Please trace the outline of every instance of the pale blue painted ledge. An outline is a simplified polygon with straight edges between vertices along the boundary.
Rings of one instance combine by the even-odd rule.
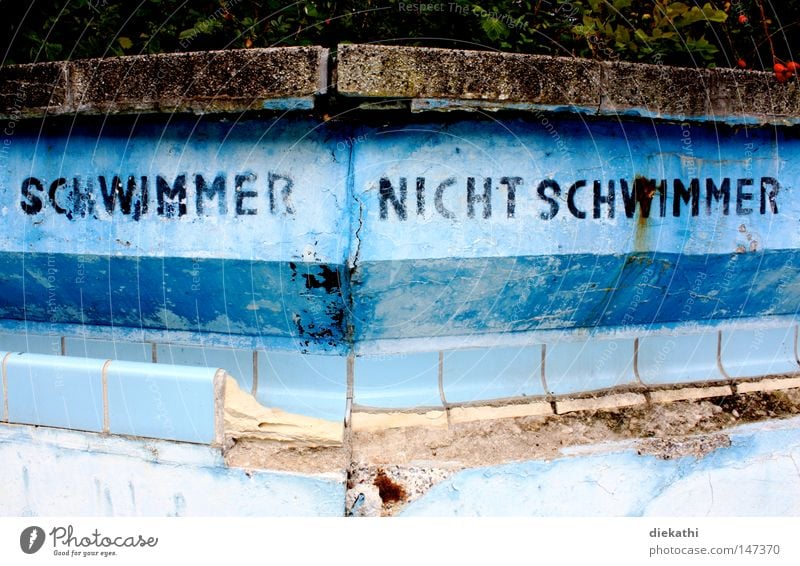
[[[2,425],[0,429],[0,457],[4,486],[0,493],[0,516],[342,516],[345,487],[344,473],[306,474],[227,468],[219,451],[206,446],[151,440],[132,439],[24,426]]]
[[[632,446],[607,446],[605,452],[559,458],[552,461],[531,461],[465,470],[436,485],[426,494],[402,511],[405,516],[800,516],[800,475],[796,464],[800,461],[800,417],[782,421],[773,421],[741,426],[730,431],[731,446],[719,449],[700,459],[689,456],[673,460],[662,460],[650,455],[639,455]]]

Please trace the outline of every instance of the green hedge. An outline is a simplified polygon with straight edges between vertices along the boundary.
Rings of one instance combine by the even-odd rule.
[[[321,44],[332,47],[343,42],[374,42],[581,56],[607,60],[616,59],[694,66],[743,66],[756,69],[771,68],[777,60],[790,61],[799,40],[800,1],[769,1],[757,0],[734,2],[689,2],[625,0],[446,0],[422,3],[393,0],[318,0],[298,3],[245,0],[188,1],[172,0],[78,0],[51,2],[2,2],[6,41],[4,64],[115,55],[235,48]]]

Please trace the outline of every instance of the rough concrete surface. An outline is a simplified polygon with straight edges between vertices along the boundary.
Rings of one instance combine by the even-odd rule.
[[[597,105],[601,94],[600,67],[590,60],[479,51],[373,45],[341,45],[338,52],[338,92],[352,96],[462,99],[513,102],[533,102],[545,105]]]
[[[433,486],[461,470],[501,465],[505,463],[556,459],[580,447],[597,447],[612,442],[630,442],[638,454],[669,460],[689,456],[701,458],[716,450],[730,445],[727,430],[740,424],[786,418],[800,414],[800,389],[742,394],[702,400],[689,400],[611,409],[584,411],[555,416],[513,418],[452,424],[446,430],[415,427],[352,433],[352,459],[348,482],[348,505],[354,505],[359,494],[364,492],[366,505],[355,510],[354,515],[370,514],[370,509],[381,515],[396,514],[412,501],[420,498],[428,487]],[[375,506],[371,488],[381,472],[398,486],[391,496],[384,499],[380,508]]]
[[[627,442],[611,442],[549,460],[531,460],[462,470],[436,484],[422,497],[406,506],[400,513],[404,516],[447,516],[630,517],[635,516],[662,517],[791,517],[800,514],[800,476],[797,463],[800,459],[800,417],[779,421],[767,421],[732,427],[726,434],[730,444],[716,434],[696,446],[707,446],[698,453],[646,453]]]
[[[444,110],[460,108],[458,101],[481,100],[506,103],[511,108],[562,107],[573,107],[591,113],[615,115],[619,113],[641,117],[732,122],[793,123],[800,117],[800,91],[795,81],[779,85],[771,73],[730,69],[695,69],[616,61],[602,62],[583,59],[491,52],[374,45],[341,45],[338,52],[338,91],[346,96],[369,98],[441,99]]]
[[[75,113],[90,114],[191,111],[196,112],[229,112],[262,109],[274,99],[288,99],[292,105],[305,99],[307,109],[313,106],[313,95],[326,89],[327,50],[320,47],[287,47],[131,56],[12,66],[0,70],[0,116],[18,115],[29,117]]]
[[[57,108],[65,105],[67,100],[67,62],[55,62],[3,67],[0,71],[0,114],[8,118],[31,117],[40,116],[47,112],[48,108]]]
[[[423,110],[486,109],[532,110],[574,108],[586,113],[702,121],[747,122],[785,124],[800,121],[800,91],[795,80],[779,85],[771,73],[730,69],[696,69],[623,62],[495,52],[378,45],[340,45],[332,71],[339,95],[372,101],[365,107],[386,108],[377,102],[387,99],[412,99],[412,107]],[[327,93],[328,51],[320,47],[291,47],[133,56],[11,66],[0,69],[0,117],[31,117],[74,113],[207,112],[234,112],[263,109],[312,109],[317,94]]]
[[[287,446],[283,443],[270,441],[245,439],[236,441],[225,452],[225,462],[229,467],[250,470],[266,469],[271,470],[304,473],[321,473],[336,472],[340,473],[347,468],[348,463],[346,450],[340,447],[319,447]]]

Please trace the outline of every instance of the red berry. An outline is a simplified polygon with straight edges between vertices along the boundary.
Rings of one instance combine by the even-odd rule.
[[[738,18],[738,20],[739,24],[743,25],[748,23],[748,19],[746,15],[742,14],[740,14]]]
[[[744,69],[747,67],[747,63],[746,62],[743,58],[739,58],[737,62],[737,66],[742,69]]]
[[[325,22],[326,25],[329,25],[331,21],[330,19],[326,19]]]
[[[774,69],[774,73],[778,82],[783,83],[788,80],[792,73],[786,66],[780,63],[775,63],[773,69]]]
[[[791,61],[786,64],[786,68],[791,71],[796,72],[799,68],[800,70],[800,64],[797,63],[793,61]]]

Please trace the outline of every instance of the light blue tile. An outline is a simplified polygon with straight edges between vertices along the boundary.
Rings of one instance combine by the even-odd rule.
[[[267,352],[259,350],[258,355],[258,384],[257,399],[263,405],[277,408],[290,412],[340,422],[344,419],[346,407],[347,382],[346,357],[342,356],[307,355],[296,353]]]
[[[357,357],[355,361],[354,378],[354,402],[361,406],[381,408],[389,408],[442,407],[438,384],[439,352],[427,352],[389,356],[373,356]]]
[[[0,349],[13,352],[22,352],[49,355],[61,355],[61,335],[43,335],[19,333],[0,333]]]
[[[65,341],[65,348],[67,356],[85,357],[99,359],[142,362],[152,362],[152,344],[145,342],[135,342],[89,339],[77,337],[67,337]]]
[[[721,353],[720,357],[723,369],[732,378],[749,378],[770,375],[777,375],[797,373],[799,369],[795,354],[795,327],[788,328],[756,329],[722,331]]]
[[[8,419],[6,411],[5,398],[5,390],[6,386],[5,369],[2,369],[2,375],[0,378],[0,420],[7,422]],[[0,364],[2,364],[9,352],[0,351]]]
[[[458,403],[524,396],[540,396],[545,394],[541,378],[541,345],[527,347],[460,350],[445,352],[443,358],[443,386],[445,398],[449,403]]]
[[[111,433],[209,444],[215,441],[214,376],[217,370],[165,364],[126,362],[111,362],[107,370],[108,391],[109,428]]]
[[[6,372],[8,383],[9,422],[58,427],[98,432],[103,430],[102,369],[105,361],[63,356],[50,356],[35,354],[14,354],[6,361]]]
[[[252,393],[253,377],[253,351],[225,348],[198,346],[188,346],[165,344],[157,344],[157,362],[162,363],[219,369],[225,369],[230,375],[234,377],[241,388],[248,393]]]
[[[624,385],[631,385],[637,383],[634,371],[634,338],[612,340],[592,339],[576,342],[562,342],[546,345],[545,368],[545,380],[547,388],[553,394],[558,395],[601,390]]]
[[[676,336],[655,336],[639,338],[638,369],[640,380],[646,385],[656,385],[725,380],[724,375],[720,372],[717,362],[718,332],[711,333]]]

